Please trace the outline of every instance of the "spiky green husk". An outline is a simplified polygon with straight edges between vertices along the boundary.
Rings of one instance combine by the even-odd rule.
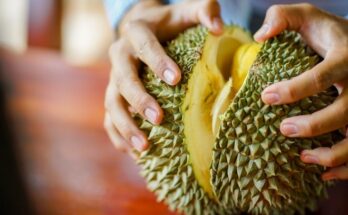
[[[146,89],[159,103],[164,111],[164,119],[161,125],[156,126],[151,124],[144,120],[141,120],[141,128],[148,133],[150,148],[140,155],[139,163],[142,167],[142,174],[146,179],[149,189],[156,193],[159,201],[164,201],[169,206],[171,210],[176,210],[189,214],[226,214],[227,212],[223,207],[213,200],[212,201],[198,183],[194,175],[190,160],[190,156],[186,148],[184,141],[184,128],[181,108],[187,89],[187,84],[191,73],[194,67],[201,56],[207,32],[206,28],[198,27],[187,31],[168,44],[166,50],[169,56],[172,57],[181,69],[183,76],[180,84],[173,87],[161,82],[150,69],[145,69],[142,79]],[[228,214],[236,212],[230,210]]]
[[[278,81],[290,79],[311,68],[319,61],[319,56],[308,53],[308,48],[296,33],[284,33],[279,36],[266,42],[259,53],[257,59],[250,70],[246,81],[232,103],[224,114],[214,149],[211,173],[213,188],[220,202],[224,205],[235,205],[242,211],[254,214],[293,214],[297,212],[303,214],[306,208],[313,209],[318,198],[325,196],[327,183],[321,180],[320,176],[324,169],[317,165],[304,164],[299,157],[300,150],[320,147],[324,142],[326,146],[334,144],[336,135],[331,133],[314,138],[287,138],[280,133],[280,124],[283,119],[293,116],[312,113],[332,103],[337,95],[336,89],[331,89],[289,105],[270,106],[263,103],[261,99],[261,92],[267,86]]]

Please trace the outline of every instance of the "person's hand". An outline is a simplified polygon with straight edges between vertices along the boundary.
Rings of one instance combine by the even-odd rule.
[[[105,102],[106,113],[104,122],[104,126],[111,140],[117,148],[130,152],[133,147],[139,151],[145,150],[148,146],[148,141],[146,136],[137,126],[131,116],[130,112],[136,112],[149,121],[154,124],[159,124],[163,118],[163,113],[158,103],[146,92],[138,75],[138,69],[141,62],[143,62],[150,67],[159,78],[170,85],[176,85],[180,80],[181,76],[181,72],[179,68],[171,58],[167,56],[160,43],[173,37],[187,28],[196,24],[200,23],[207,27],[212,33],[218,34],[222,32],[223,25],[220,15],[220,8],[216,0],[192,1],[183,1],[183,3],[165,6],[154,0],[148,0],[146,1],[141,1],[131,9],[123,19],[119,29],[120,36],[116,42],[111,46],[109,53],[112,64],[112,70],[110,76],[110,80],[106,91]]]
[[[315,94],[326,89],[332,85],[336,86],[340,94],[334,103],[323,109],[312,114],[293,117],[284,120],[281,124],[280,129],[283,134],[290,137],[309,137],[321,134],[341,128],[345,128],[346,138],[332,147],[322,147],[311,150],[304,150],[301,154],[301,160],[306,163],[313,163],[325,166],[331,168],[322,175],[323,180],[340,179],[348,179],[348,130],[346,126],[348,125],[348,21],[320,10],[308,4],[296,4],[294,5],[276,5],[271,7],[267,12],[264,24],[254,36],[255,40],[261,42],[276,35],[286,29],[294,30],[300,33],[305,41],[318,53],[325,59],[313,68],[290,80],[277,83],[266,88],[262,93],[262,98],[265,103],[274,105],[290,103]]]

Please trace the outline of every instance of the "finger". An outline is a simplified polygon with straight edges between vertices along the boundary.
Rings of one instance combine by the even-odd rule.
[[[119,92],[127,101],[134,110],[145,118],[151,122],[155,124],[159,124],[162,120],[163,116],[163,112],[157,101],[148,94],[144,88],[141,81],[138,76],[136,64],[135,59],[128,53],[126,48],[125,50],[122,45],[115,50],[110,52],[110,57],[112,61],[113,66],[112,77],[113,83],[117,88]],[[114,98],[110,96],[111,104]],[[110,90],[116,90],[115,88]]]
[[[223,24],[220,13],[220,7],[219,3],[215,0],[206,0],[202,1],[183,1],[182,3],[176,4],[171,5],[168,7],[170,12],[170,18],[167,23],[168,28],[164,29],[157,29],[157,34],[160,38],[165,40],[173,37],[179,33],[192,26],[197,24],[201,24],[208,28],[211,33],[217,34],[221,34],[223,30]]]
[[[104,127],[111,141],[115,147],[117,149],[127,153],[135,160],[136,160],[139,158],[139,154],[135,152],[137,151],[132,150],[129,144],[120,134],[114,126],[111,119],[109,114],[107,113],[106,112],[104,123]]]
[[[139,151],[145,150],[148,146],[148,142],[145,134],[139,129],[127,110],[127,105],[125,101],[118,92],[115,93],[116,89],[112,89],[115,87],[111,82],[107,88],[106,97],[106,102],[105,106],[110,116],[112,122],[115,127],[119,132],[123,138]],[[114,99],[113,103],[111,98]]]
[[[283,135],[291,137],[309,137],[314,136],[338,129],[345,126],[348,121],[348,89],[345,89],[339,97],[335,101],[335,102],[325,108],[313,113],[313,114],[297,116],[293,117],[283,120],[280,126],[280,130]]]
[[[137,113],[136,109],[131,106],[130,107],[129,105],[128,110],[131,114],[136,114]]]
[[[177,10],[180,14],[178,15],[180,16],[184,19],[189,20],[194,24],[200,23],[202,24],[209,29],[212,33],[217,34],[221,34],[223,30],[223,23],[220,14],[220,6],[218,2],[214,0],[208,0],[204,1],[197,1],[192,3],[189,6],[182,4],[183,9]]]
[[[139,151],[141,151],[145,150],[148,146],[148,142],[146,136],[137,126],[130,114],[126,109],[126,105],[124,100],[120,97],[116,99],[115,105],[109,112],[112,120],[114,124],[123,137],[124,138],[132,144],[134,148],[135,148]]]
[[[109,114],[107,113],[105,114],[104,123],[104,127],[111,141],[116,148],[123,151],[124,152],[128,152],[130,149],[129,145],[127,142],[120,134],[114,126],[111,119]]]
[[[346,60],[341,57],[332,54],[328,54],[327,58],[322,62],[316,65],[316,66],[300,75],[288,80],[276,83],[264,89],[262,93],[262,100],[267,104],[285,104],[294,102],[306,97],[313,95],[322,91],[333,85],[335,83],[343,79],[347,76],[344,65]]]
[[[126,36],[132,45],[136,52],[138,57],[154,71],[157,76],[162,80],[171,85],[175,85],[180,81],[181,77],[181,73],[179,68],[173,60],[168,56],[152,31],[144,22],[140,21],[134,21],[129,23],[128,22],[125,32]]]
[[[301,154],[301,160],[306,163],[310,163],[317,164],[328,167],[335,167],[344,164],[348,161],[348,140],[347,138],[332,146],[331,148],[327,147],[321,147],[311,150],[304,150]]]
[[[348,179],[348,163],[346,163],[346,164],[339,167],[333,168],[326,172],[322,175],[322,179],[326,181],[329,180],[339,179],[344,180]]]
[[[163,112],[161,108],[154,98],[151,97],[145,90],[141,82],[138,77],[134,76],[129,76],[125,75],[123,81],[117,83],[118,88],[120,92],[131,106],[133,110],[130,111],[138,113],[152,123],[157,125],[160,124],[163,118]]]
[[[259,30],[254,34],[254,39],[259,42],[262,42],[274,36],[287,29],[291,30],[300,31],[301,27],[307,25],[307,18],[306,14],[308,14],[310,10],[313,17],[313,11],[314,7],[309,4],[305,3],[304,4],[284,5],[273,5],[267,10],[265,19],[263,24]]]
[[[197,15],[199,22],[205,26],[213,33],[218,35],[222,33],[223,31],[223,22],[220,15],[220,6],[218,2],[214,0],[209,0],[211,1],[205,1],[202,5],[200,10],[198,10]]]

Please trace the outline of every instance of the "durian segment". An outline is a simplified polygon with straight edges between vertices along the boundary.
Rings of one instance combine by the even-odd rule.
[[[194,69],[198,71],[193,73],[188,84],[188,92],[185,98],[184,105],[184,114],[183,112],[185,141],[187,146],[187,149],[190,154],[190,158],[195,176],[199,183],[212,199],[214,198],[210,182],[210,168],[212,157],[212,149],[215,139],[215,137],[212,132],[210,111],[216,96],[224,84],[219,77],[214,76],[212,72],[206,70],[205,65],[199,62]]]
[[[220,118],[219,120],[220,115],[224,113],[228,107],[234,97],[235,93],[233,91],[233,81],[231,77],[226,84],[224,86],[215,100],[214,104],[211,111],[212,119],[212,131],[214,135],[215,138],[216,136],[219,128],[220,122]]]
[[[237,50],[233,56],[231,73],[231,77],[225,85],[218,96],[214,103],[212,110],[212,125],[214,136],[216,136],[220,123],[220,115],[224,113],[244,82],[251,67],[256,58],[257,55],[262,45],[254,42],[252,43],[247,43],[240,46]]]
[[[239,47],[237,51],[233,57],[233,66],[231,71],[231,75],[233,80],[233,88],[237,93],[243,84],[245,79],[261,48],[261,44],[260,44],[253,42],[254,43],[249,43],[245,44],[240,47]]]
[[[212,160],[212,150],[215,138],[212,128],[212,117],[211,112],[215,100],[225,83],[223,75],[229,76],[232,62],[232,57],[240,46],[245,43],[251,41],[249,34],[239,28],[226,28],[223,34],[217,37],[211,34],[207,36],[203,51],[202,57],[197,63],[193,69],[191,76],[188,83],[187,91],[182,108],[183,114],[185,141],[192,165],[195,176],[198,182],[213,200],[215,199],[210,182],[210,168]]]
[[[169,86],[154,75],[154,72],[147,68],[142,72],[142,80],[146,89],[159,103],[164,111],[164,119],[160,125],[153,125],[140,117],[137,118],[140,128],[147,133],[150,144],[149,149],[141,153],[138,162],[142,169],[141,173],[146,180],[148,188],[156,194],[158,201],[164,201],[169,207],[172,210],[188,214],[206,215],[217,214],[237,214],[237,210],[233,205],[229,205],[228,209],[210,197],[199,183],[193,170],[191,155],[187,149],[186,138],[184,134],[183,105],[186,96],[188,92],[188,83],[194,68],[202,57],[202,52],[209,54],[203,50],[209,35],[207,29],[202,27],[197,27],[186,31],[168,44],[165,49],[167,53],[178,65],[182,72],[182,78],[179,84],[175,86]],[[224,30],[234,34],[247,35],[251,41],[249,33],[242,33],[243,29],[236,27],[229,27]],[[218,71],[219,67],[215,66],[210,70]],[[212,51],[217,48],[211,43]],[[214,54],[215,60],[210,60],[210,62],[216,61],[216,54]],[[209,36],[212,40],[216,37]]]
[[[241,28],[237,27],[225,27],[223,35],[216,36],[209,34],[209,35],[205,44],[201,61],[206,62],[210,62],[207,65],[209,70],[215,73],[221,73],[225,81],[227,81],[231,77],[230,73],[232,66],[231,60],[237,50],[240,46],[244,44],[251,43],[252,41],[251,35],[246,31]]]
[[[333,102],[337,95],[337,91],[332,88],[318,94],[294,103],[285,105],[270,106],[263,103],[261,97],[263,89],[273,83],[292,78],[313,67],[319,60],[319,56],[308,51],[308,47],[303,42],[297,34],[286,32],[264,43],[244,83],[223,115],[222,120],[213,151],[212,176],[212,182],[214,190],[221,204],[225,206],[234,205],[242,211],[254,214],[304,214],[306,208],[314,209],[318,199],[326,195],[327,182],[321,181],[321,173],[325,170],[322,166],[303,163],[300,159],[300,152],[304,149],[320,147],[324,144],[334,144],[338,137],[337,131],[312,138],[289,138],[282,135],[279,128],[282,120],[289,117],[305,114],[310,114],[325,107]]]

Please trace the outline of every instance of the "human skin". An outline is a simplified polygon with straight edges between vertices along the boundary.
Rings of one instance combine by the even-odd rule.
[[[110,47],[110,57],[112,64],[109,83],[106,91],[105,104],[106,111],[104,125],[111,140],[117,148],[129,152],[134,148],[139,151],[145,150],[149,144],[146,136],[136,125],[131,116],[131,112],[136,112],[154,124],[160,124],[163,117],[163,112],[157,102],[145,90],[138,76],[138,69],[141,62],[145,63],[155,72],[157,76],[169,85],[174,85],[178,83],[181,77],[179,67],[165,53],[160,43],[174,37],[185,29],[199,23],[204,24],[214,35],[222,32],[222,24],[219,5],[215,0],[197,1],[184,1],[179,4],[165,6],[154,0],[142,1],[131,9],[122,22],[119,28],[120,38]],[[323,147],[302,151],[301,156],[302,161],[306,163],[314,163],[331,168],[322,175],[323,180],[342,179],[348,179],[348,128],[348,78],[348,21],[320,10],[308,4],[295,4],[293,5],[276,5],[269,8],[263,25],[254,36],[256,41],[262,42],[274,36],[286,29],[298,31],[303,38],[324,60],[313,68],[290,80],[277,83],[266,88],[262,94],[262,98],[265,103],[272,105],[278,105],[294,102],[305,97],[313,95],[333,85],[337,87],[340,94],[334,103],[325,108],[310,115],[304,115],[285,119],[281,124],[280,129],[283,135],[291,137],[309,137],[318,135],[344,127],[346,138],[332,147]]]
[[[156,100],[149,95],[145,90],[138,76],[138,69],[141,62],[149,66],[156,75],[165,82],[170,85],[175,85],[181,80],[181,72],[179,68],[171,58],[167,56],[160,43],[175,37],[179,33],[192,26],[199,24],[206,26],[212,33],[217,34],[221,33],[223,25],[220,15],[220,7],[216,0],[192,1],[184,1],[178,4],[166,5],[161,4],[160,1],[150,0],[146,1],[141,1],[130,10],[123,19],[118,30],[120,36],[112,45],[109,51],[112,67],[109,83],[106,90],[105,103],[106,112],[105,116],[104,125],[109,136],[116,148],[129,152],[133,147],[139,151],[145,150],[148,146],[148,141],[146,136],[137,126],[131,116],[131,112],[136,112],[154,124],[159,124],[163,117],[163,112]]]
[[[301,154],[301,160],[306,163],[313,163],[329,167],[329,170],[322,175],[323,180],[342,179],[348,179],[348,130],[346,126],[348,125],[348,21],[344,19],[320,10],[309,4],[297,4],[293,5],[274,5],[267,11],[265,20],[263,25],[254,36],[255,41],[262,42],[278,34],[286,29],[298,31],[307,44],[323,57],[324,60],[311,69],[296,77],[290,80],[279,82],[268,87],[262,92],[262,98],[265,103],[272,105],[286,104],[294,102],[322,91],[333,85],[339,90],[339,96],[334,103],[323,109],[312,114],[292,117],[284,120],[281,124],[280,129],[283,135],[291,137],[310,137],[322,134],[338,129],[343,128],[346,138],[331,147],[321,147],[310,150],[304,150]]]

